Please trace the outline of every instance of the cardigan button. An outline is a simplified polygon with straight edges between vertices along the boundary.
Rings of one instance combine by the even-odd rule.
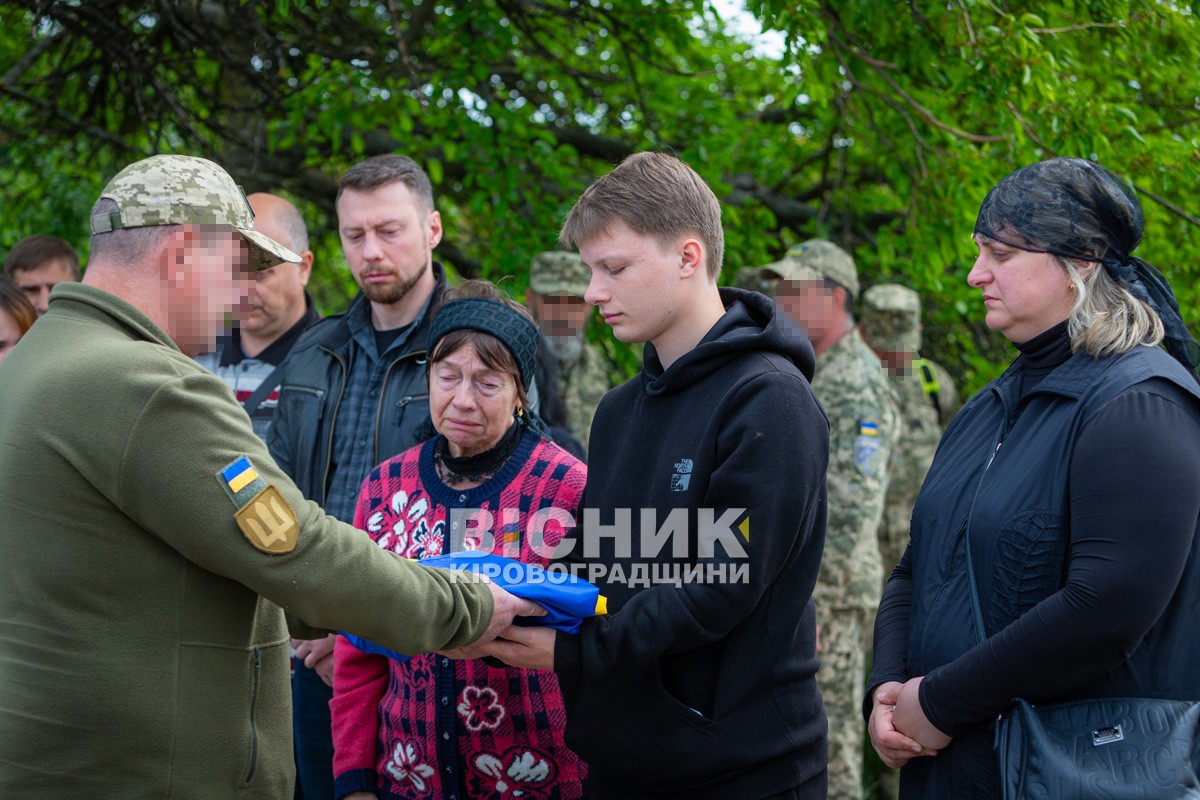
[[[450,701],[450,700],[449,696],[442,696],[440,701],[443,706],[448,706]]]

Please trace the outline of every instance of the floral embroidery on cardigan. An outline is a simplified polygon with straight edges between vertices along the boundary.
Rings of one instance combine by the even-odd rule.
[[[339,643],[333,711],[335,777],[371,775],[378,797],[441,800],[455,793],[464,800],[581,800],[587,765],[563,743],[566,716],[557,679],[553,672],[492,667],[481,661],[450,661],[435,654],[419,655],[402,664],[363,654]],[[454,549],[481,549],[544,565],[575,515],[586,479],[586,467],[550,442],[529,434],[508,464],[493,479],[471,491],[451,490],[438,480],[422,445],[377,466],[363,483],[355,520],[381,548],[406,558],[423,558]]]

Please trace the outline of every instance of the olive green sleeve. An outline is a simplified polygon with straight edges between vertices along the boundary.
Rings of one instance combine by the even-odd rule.
[[[325,514],[317,504],[307,500],[270,457],[264,444],[254,434],[247,417],[220,380],[204,372],[179,368],[180,376],[162,383],[151,395],[132,426],[117,476],[116,502],[129,516],[192,563],[245,585],[310,625],[351,632],[407,655],[455,647],[479,639],[490,622],[493,604],[489,588],[461,574],[421,567],[378,548],[368,536]],[[276,488],[299,522],[294,547],[283,553],[267,553],[255,547],[234,521],[237,507],[218,474],[244,454],[264,484]]]

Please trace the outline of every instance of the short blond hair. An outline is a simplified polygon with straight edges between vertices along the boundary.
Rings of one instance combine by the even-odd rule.
[[[724,246],[720,204],[712,190],[696,172],[675,156],[658,152],[643,152],[630,155],[608,174],[597,179],[586,189],[567,216],[560,235],[562,246],[574,249],[596,235],[608,232],[615,220],[620,220],[637,233],[654,237],[664,243],[669,239],[688,234],[695,234],[704,247],[705,266],[709,277],[715,281],[721,270]]]

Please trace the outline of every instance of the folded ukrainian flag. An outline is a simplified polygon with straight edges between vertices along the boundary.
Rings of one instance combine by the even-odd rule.
[[[583,618],[606,614],[606,599],[592,583],[565,572],[549,571],[540,565],[529,564],[505,557],[476,551],[462,551],[427,558],[418,562],[423,566],[446,569],[464,570],[488,576],[492,582],[516,596],[533,601],[547,610],[546,616],[517,618],[514,624],[537,627],[550,627],[571,634],[578,633]],[[383,655],[399,662],[406,662],[411,656],[403,655],[354,635],[338,632],[363,653]]]

